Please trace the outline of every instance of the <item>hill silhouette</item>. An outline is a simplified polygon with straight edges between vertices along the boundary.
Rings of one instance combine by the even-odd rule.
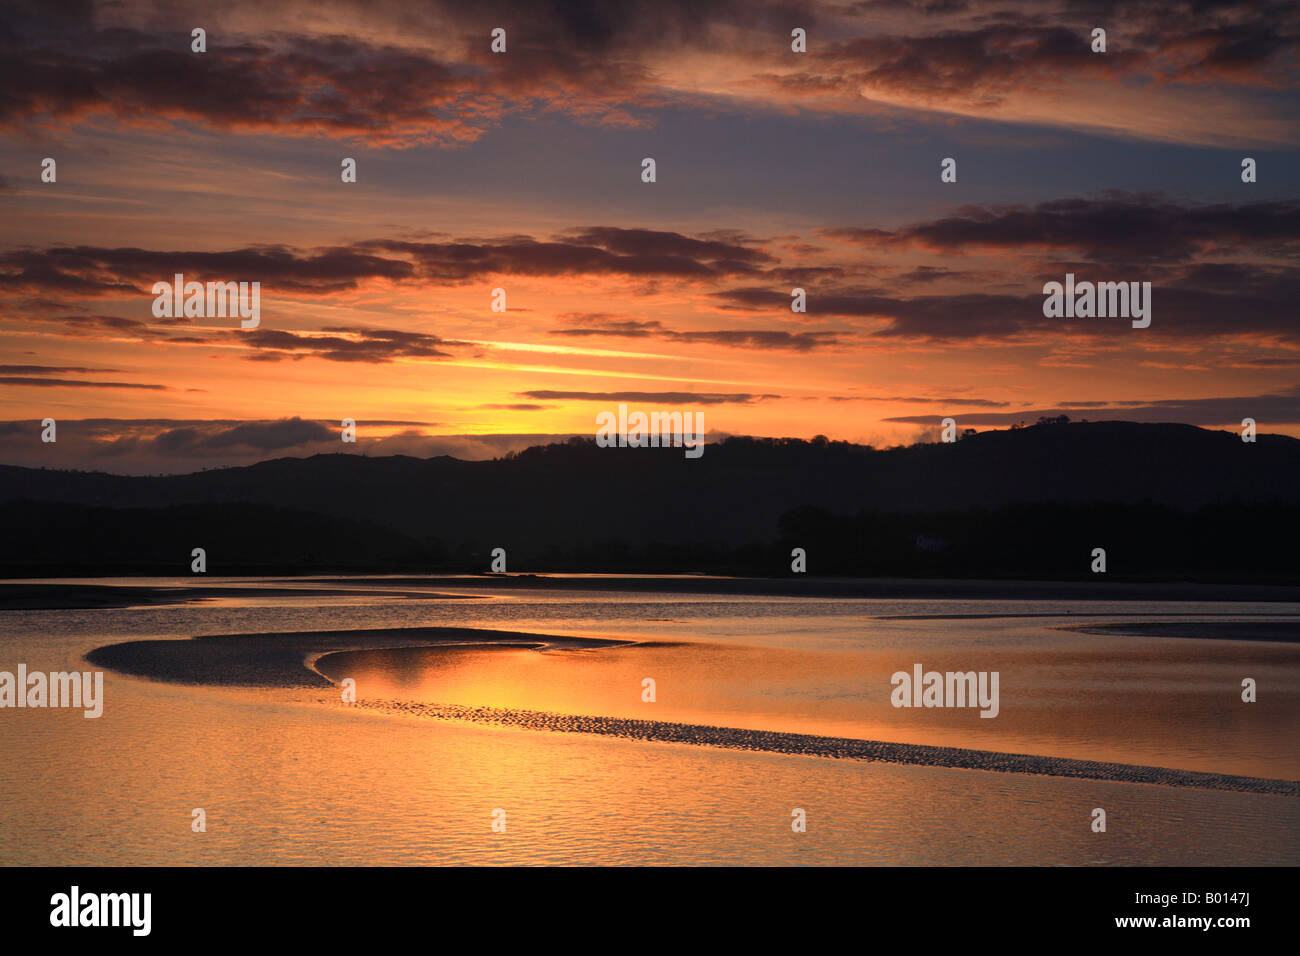
[[[211,572],[416,569],[486,571],[491,548],[506,548],[510,570],[789,572],[790,547],[808,549],[810,573],[1018,576],[1087,574],[1090,549],[1107,546],[1113,575],[1285,578],[1300,567],[1289,546],[1300,521],[1300,440],[1268,434],[1246,444],[1236,434],[1171,424],[1052,422],[1020,429],[971,435],[953,444],[927,444],[884,450],[828,440],[728,438],[691,460],[678,449],[603,449],[584,439],[535,447],[491,461],[328,454],[175,476],[144,477],[0,466],[0,572],[11,574],[158,572],[187,573],[190,547],[208,547]]]

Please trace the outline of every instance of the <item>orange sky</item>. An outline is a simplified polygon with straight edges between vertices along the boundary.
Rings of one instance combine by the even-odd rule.
[[[1088,49],[1093,23],[1062,4],[1021,20],[978,6],[942,17],[921,8],[760,3],[741,18],[726,4],[613,7],[557,20],[506,2],[490,10],[335,2],[306,21],[276,3],[233,4],[218,16],[205,8],[88,5],[89,16],[62,20],[23,4],[8,51],[17,93],[0,111],[2,176],[0,419],[9,422],[11,460],[131,471],[176,469],[337,448],[319,429],[249,444],[227,433],[240,423],[359,421],[365,450],[492,455],[520,443],[508,438],[479,446],[438,437],[593,434],[595,415],[621,402],[703,411],[709,432],[847,439],[881,446],[932,436],[943,416],[983,429],[1049,414],[1232,426],[1250,414],[1263,430],[1300,435],[1300,348],[1295,83],[1286,23],[1252,3],[1194,23],[1170,22],[1157,2],[1110,26],[1106,54]],[[1154,321],[1141,331],[1118,319],[1044,319],[1042,285],[1070,273],[1095,281],[1151,281]],[[179,271],[196,280],[261,282],[261,326],[249,331],[227,318],[156,320],[150,287]],[[58,451],[31,445],[37,421],[66,422]],[[504,23],[512,40],[504,55],[487,50],[489,28]],[[808,29],[808,53],[790,51],[790,26]],[[340,182],[341,158],[357,159],[357,183]],[[190,29],[203,23],[208,50],[191,52]],[[1241,182],[1242,157],[1257,159],[1258,182]],[[807,313],[790,312],[792,288],[807,290]],[[957,158],[957,182],[940,182],[943,158]],[[641,181],[642,158],[656,158],[657,182]],[[41,181],[44,157],[57,159],[57,182]],[[492,289],[506,289],[507,312],[491,311]],[[1159,43],[1142,26],[1168,25]]]

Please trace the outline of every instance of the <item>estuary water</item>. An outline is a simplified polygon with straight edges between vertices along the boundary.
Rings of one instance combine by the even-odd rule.
[[[215,596],[198,602],[86,610],[0,610],[0,671],[85,671],[87,652],[128,641],[187,641],[195,636],[303,634],[358,629],[384,632],[366,647],[303,655],[303,672],[322,686],[252,687],[221,682],[218,662],[177,683],[105,670],[103,716],[93,720],[72,709],[0,708],[0,863],[11,864],[1190,864],[1293,864],[1300,860],[1300,797],[761,752],[420,717],[420,704],[695,724],[1034,755],[1300,781],[1300,644],[1223,638],[1238,623],[1300,620],[1300,604],[841,599],[571,588],[497,588],[480,578],[434,589],[372,577],[353,579],[204,580]],[[998,672],[998,716],[983,719],[977,707],[894,707],[891,674],[924,671]],[[460,637],[451,645],[412,646],[403,628],[471,628],[538,635],[527,647]],[[1179,621],[1193,637],[1082,632],[1080,626]],[[623,643],[548,648],[554,635]],[[1242,701],[1242,679],[1255,681],[1257,701]],[[358,704],[342,701],[343,681],[354,682]],[[1106,832],[1093,832],[1096,808],[1106,810]],[[120,583],[193,586],[191,579]],[[806,818],[806,833],[791,829],[796,810]]]

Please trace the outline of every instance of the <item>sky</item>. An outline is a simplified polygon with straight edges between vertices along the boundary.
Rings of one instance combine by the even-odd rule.
[[[760,0],[321,2],[18,2],[0,13],[0,462],[134,473],[173,472],[324,452],[490,457],[557,436],[595,435],[597,414],[618,408],[699,411],[710,434],[839,439],[885,446],[934,439],[945,416],[978,431],[1054,416],[1172,422],[1300,435],[1300,6],[1273,2],[767,2]],[[1043,286],[1070,273],[1079,281],[1151,282],[1151,325],[1135,329],[1126,318],[1046,318]],[[153,285],[180,272],[186,281],[259,282],[260,324],[247,330],[230,317],[156,316]],[[357,444],[340,442],[342,420],[357,421]],[[57,421],[57,443],[39,440],[45,418]],[[805,290],[806,312],[791,311],[793,289]],[[340,176],[344,158],[356,160],[356,182]],[[941,179],[943,160],[955,160],[956,182]],[[655,159],[655,182],[643,181],[643,159]],[[505,30],[505,52],[491,50],[495,28]],[[1254,159],[1255,182],[1243,182],[1243,159]]]

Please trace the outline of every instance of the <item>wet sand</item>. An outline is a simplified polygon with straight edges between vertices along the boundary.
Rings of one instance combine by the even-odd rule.
[[[542,731],[603,735],[641,740],[809,756],[1227,791],[1300,796],[1300,782],[1075,759],[670,722],[513,709],[391,701],[366,701],[353,705],[401,715],[487,724]],[[90,663],[137,676],[182,684],[320,688],[334,685],[314,667],[326,657],[350,651],[428,646],[504,646],[535,649],[628,647],[646,643],[593,638],[565,637],[473,628],[431,627],[207,636],[183,640],[134,641],[97,648],[85,656]]]
[[[1300,643],[1300,621],[1289,620],[1239,621],[1163,621],[1110,623],[1062,628],[1087,633],[1116,636],[1165,637],[1214,640]]]
[[[435,645],[491,645],[533,648],[584,648],[625,646],[632,642],[591,638],[551,636],[473,628],[429,627],[200,636],[185,640],[156,640],[134,641],[97,648],[86,655],[86,660],[94,665],[145,678],[183,684],[266,687],[327,687],[335,685],[311,666],[316,659],[331,652],[399,648]]]

